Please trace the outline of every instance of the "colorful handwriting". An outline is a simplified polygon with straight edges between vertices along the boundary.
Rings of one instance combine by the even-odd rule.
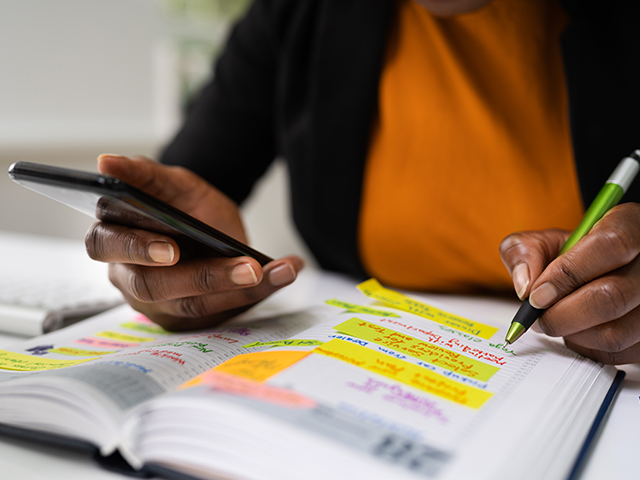
[[[464,318],[417,301],[398,292],[385,288],[376,280],[372,278],[358,285],[357,288],[369,297],[374,298],[386,304],[407,312],[415,314],[431,320],[471,334],[482,338],[489,339],[498,331],[498,328],[487,325]]]
[[[335,299],[331,299],[324,302],[330,305],[342,308],[350,312],[368,314],[385,317],[395,317],[400,318],[400,316],[392,312],[359,305],[346,302]]]
[[[126,348],[140,345],[137,343],[126,343],[106,340],[93,338],[89,337],[84,337],[73,341],[77,343],[86,345],[103,347],[110,348]]]
[[[155,345],[157,347],[169,346],[176,347],[187,346],[195,349],[203,353],[210,353],[214,351],[208,348],[209,346],[208,344],[199,342],[189,341],[178,341],[176,342],[169,342],[161,344]]]
[[[311,353],[307,351],[296,351],[266,350],[268,351],[250,353],[239,355],[229,360],[214,368],[215,371],[222,372],[256,381],[261,382],[287,368]]]
[[[157,325],[152,325],[144,323],[128,322],[120,324],[121,327],[146,333],[161,335],[165,335],[170,333],[161,327]]]
[[[429,342],[450,348],[455,348],[463,353],[467,353],[477,358],[490,361],[499,365],[506,365],[505,358],[483,350],[466,345],[456,338],[447,339],[437,334],[432,331],[414,327],[403,323],[388,319],[380,319],[381,323],[389,323],[403,328],[410,331],[414,331],[422,334],[426,336]],[[452,333],[459,333],[445,327],[441,327]],[[479,342],[482,340],[472,337],[475,342]],[[491,347],[495,344],[489,344]],[[467,335],[465,337],[471,337]]]
[[[352,382],[346,384],[351,388],[370,395],[379,391],[383,394],[383,399],[404,409],[413,411],[428,418],[435,418],[443,423],[448,423],[449,420],[439,407],[435,401],[429,399],[416,394],[404,388],[400,385],[386,382],[369,377],[364,385],[358,385]]]
[[[335,339],[315,348],[312,352],[340,360],[390,378],[423,391],[465,406],[473,408],[479,408],[491,397],[492,393],[461,384],[436,373],[403,360],[397,359],[375,351],[371,349]]]
[[[494,343],[489,343],[489,345],[490,347],[498,349],[506,353],[516,356],[516,355],[513,350],[511,350],[507,349],[505,344],[504,343],[492,344]]]
[[[119,354],[114,357],[130,356],[134,355],[149,354],[149,355],[170,360],[175,363],[182,365],[186,364],[185,363],[185,359],[180,358],[183,354],[178,352],[167,350],[158,350],[150,348],[148,349],[140,350],[135,352]]]
[[[126,334],[114,331],[103,331],[95,334],[96,336],[103,337],[115,340],[128,342],[139,343],[151,341],[155,341],[155,338],[141,337]]]
[[[109,354],[116,353],[116,351],[95,351],[75,348],[67,347],[60,347],[50,350],[51,353],[54,353],[71,356],[100,356]]]
[[[227,337],[218,332],[202,332],[204,333],[195,334],[180,338],[179,341],[183,341],[199,339],[216,339],[224,341],[230,344],[238,343],[238,340]]]
[[[343,335],[329,335],[328,337],[342,340],[357,344],[362,346],[366,346],[369,342],[359,339]]]
[[[49,370],[63,368],[94,360],[96,359],[68,360],[59,360],[47,358],[35,357],[4,350],[0,350],[0,369],[20,371],[32,371]]]
[[[487,380],[497,372],[499,368],[441,347],[433,344],[387,328],[381,325],[374,324],[354,317],[334,327],[337,331],[353,336],[367,340],[383,347],[389,348],[440,367],[480,380]],[[384,351],[386,353],[398,356],[393,352]]]
[[[135,370],[141,373],[146,374],[152,372],[153,370],[142,365],[131,362],[120,361],[114,360],[108,360],[106,361],[97,361],[96,364],[116,366],[119,367],[123,367]]]
[[[287,340],[281,340],[266,342],[254,342],[250,344],[245,345],[241,348],[249,348],[261,346],[271,346],[275,347],[284,346],[313,346],[322,345],[324,342],[316,340],[302,339],[289,339]]]

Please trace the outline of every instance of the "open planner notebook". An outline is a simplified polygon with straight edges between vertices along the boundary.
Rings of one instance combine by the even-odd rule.
[[[326,304],[278,317],[236,321],[205,332],[168,333],[125,305],[70,327],[0,351],[0,433],[90,451],[100,463],[134,475],[172,478],[223,479],[449,479],[561,479],[569,476],[595,420],[601,417],[620,379],[616,370],[581,357],[554,341],[531,332],[506,349],[502,344],[506,328],[491,325],[491,319],[465,318],[455,313],[455,305],[428,305],[369,281],[357,286],[364,294],[359,305],[331,298]]]

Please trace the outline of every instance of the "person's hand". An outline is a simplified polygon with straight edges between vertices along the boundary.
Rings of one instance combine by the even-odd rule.
[[[241,312],[294,281],[304,263],[299,257],[291,256],[275,260],[263,267],[254,259],[247,257],[230,258],[214,256],[209,257],[195,256],[181,250],[175,240],[169,236],[138,228],[97,221],[86,234],[85,243],[89,256],[96,260],[109,263],[109,279],[122,293],[129,304],[166,329],[175,331],[210,327]],[[235,203],[199,176],[184,168],[166,166],[141,157],[128,158],[115,155],[100,155],[98,162],[99,172],[118,178],[245,243],[247,240],[238,209]]]
[[[640,362],[640,226],[640,204],[626,203],[615,207],[596,224],[591,231],[570,250],[559,257],[555,258],[570,232],[550,230],[515,233],[507,237],[500,246],[501,257],[512,277],[517,294],[522,299],[528,298],[533,307],[547,309],[537,322],[538,328],[547,335],[564,338],[566,345],[575,351],[603,363],[616,364]]]

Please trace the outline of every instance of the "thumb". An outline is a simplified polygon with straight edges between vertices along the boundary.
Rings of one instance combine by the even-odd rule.
[[[557,229],[549,229],[545,230],[519,232],[507,236],[500,244],[500,255],[503,262],[510,274],[518,297],[522,300],[528,297],[532,285],[551,261],[555,259],[570,232]]]

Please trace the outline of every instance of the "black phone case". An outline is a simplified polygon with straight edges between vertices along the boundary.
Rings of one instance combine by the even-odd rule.
[[[165,227],[158,229],[164,233],[168,229],[209,247],[220,255],[228,257],[247,256],[254,258],[263,266],[271,261],[271,258],[214,228],[118,179],[98,174],[70,169],[26,162],[16,162],[9,167],[9,175],[12,180],[23,186],[71,207],[86,214],[100,219],[99,209],[112,209],[115,201],[126,210],[126,217],[130,219],[136,215]],[[114,219],[114,223],[125,223]]]

